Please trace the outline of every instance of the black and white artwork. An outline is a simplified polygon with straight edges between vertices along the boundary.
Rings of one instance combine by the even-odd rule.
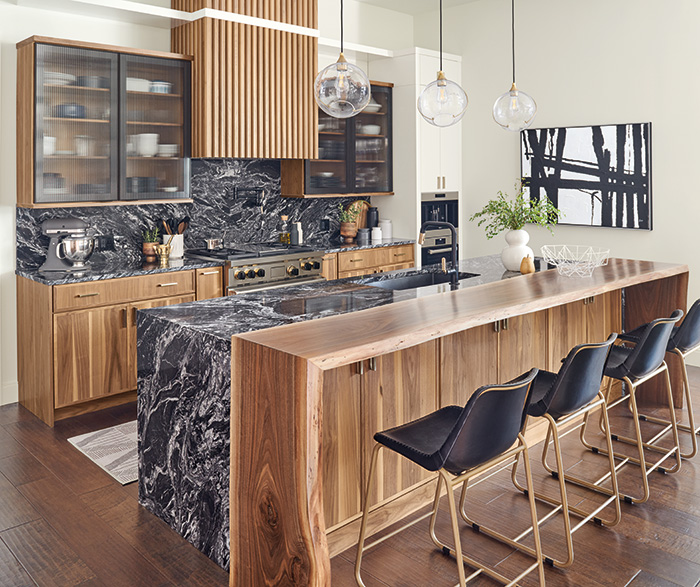
[[[558,224],[596,226],[648,230],[652,230],[651,184],[651,123],[626,124],[525,130],[521,132],[521,173],[526,194],[533,199],[541,199],[545,194],[562,213]]]

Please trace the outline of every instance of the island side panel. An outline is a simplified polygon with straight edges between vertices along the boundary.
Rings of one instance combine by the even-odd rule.
[[[224,569],[229,568],[230,354],[230,340],[207,335],[138,312],[138,396],[137,407],[139,454],[139,503],[166,523]]]
[[[285,585],[321,587],[330,584],[330,562],[325,534],[319,465],[322,374],[305,360],[233,336],[232,341],[231,382],[231,430],[237,432],[231,435],[231,503],[230,523],[233,547],[231,553],[230,585]]]
[[[670,316],[675,309],[687,310],[688,271],[676,275],[651,281],[626,288],[625,293],[624,325],[625,331],[629,331],[643,324],[658,318]],[[641,385],[637,394],[639,405],[667,405],[664,377],[656,377]],[[666,354],[666,359],[669,367],[674,405],[677,409],[683,406],[683,381],[680,365],[677,360],[669,360],[670,355]]]

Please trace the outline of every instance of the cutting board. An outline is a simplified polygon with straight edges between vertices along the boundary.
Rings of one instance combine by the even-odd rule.
[[[359,208],[360,211],[356,221],[357,228],[367,228],[367,213],[370,207],[370,203],[365,200],[357,200],[348,204],[345,208],[347,210],[353,207]]]

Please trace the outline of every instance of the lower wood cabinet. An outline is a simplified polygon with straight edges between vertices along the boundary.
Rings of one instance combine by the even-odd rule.
[[[212,267],[210,268],[201,268],[196,270],[196,292],[197,300],[211,299],[223,296],[223,267]]]
[[[402,245],[344,251],[337,254],[336,266],[335,271],[330,267],[331,258],[328,254],[324,259],[324,270],[323,275],[328,279],[334,279],[329,275],[335,275],[339,278],[353,277],[394,270],[411,268],[415,266],[414,253],[414,245]]]
[[[136,347],[136,314],[138,310],[187,302],[221,295],[221,267],[204,270],[189,270],[108,280],[49,286],[21,277],[17,277],[18,362],[19,402],[52,427],[55,420],[134,400],[137,382]],[[195,271],[207,272],[215,270],[217,274],[195,275]]]

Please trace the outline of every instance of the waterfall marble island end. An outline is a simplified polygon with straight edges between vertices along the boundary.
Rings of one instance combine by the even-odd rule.
[[[686,306],[688,268],[684,265],[615,259],[588,278],[565,278],[552,269],[524,276],[504,272],[496,256],[460,261],[460,271],[479,274],[451,292],[443,286],[397,291],[364,285],[359,279],[310,284],[138,312],[138,356],[139,486],[141,503],[223,567],[230,568],[231,585],[274,583],[284,578],[295,584],[330,585],[330,558],[358,540],[361,486],[374,432],[431,412],[442,405],[463,404],[479,385],[507,380],[534,366],[554,370],[571,347],[587,340],[604,340],[609,332],[628,329]],[[390,500],[380,520],[370,517],[369,532],[385,527],[425,504],[434,488],[418,471],[408,471],[387,457],[370,506]],[[653,401],[660,392],[650,381],[643,395]],[[543,433],[535,427],[527,433],[536,441]],[[670,365],[674,381],[680,381],[675,365]]]

